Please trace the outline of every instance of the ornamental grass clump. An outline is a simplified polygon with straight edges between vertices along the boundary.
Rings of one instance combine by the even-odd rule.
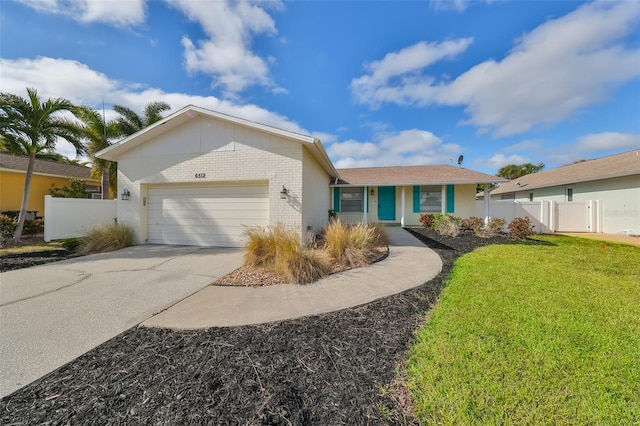
[[[331,221],[325,231],[325,249],[330,257],[339,264],[348,267],[358,267],[367,265],[378,256],[377,248],[381,245],[386,243],[386,238],[382,226],[369,226],[361,223],[356,225],[347,225],[338,220]]]
[[[92,228],[80,239],[80,243],[76,252],[83,255],[94,253],[108,252],[124,248],[133,245],[133,240],[134,232],[132,228],[126,225],[114,223],[114,224],[99,225]]]
[[[293,230],[286,228],[282,223],[273,227],[265,228],[251,228],[246,231],[248,239],[245,252],[245,266],[254,267],[262,267],[272,271],[284,277],[294,283],[303,284],[312,282],[329,274],[330,270],[329,262],[321,251],[313,250],[310,244],[303,241],[298,233]]]

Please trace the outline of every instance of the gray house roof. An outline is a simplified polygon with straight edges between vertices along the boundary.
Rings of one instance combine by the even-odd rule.
[[[568,185],[580,182],[584,182],[635,175],[640,175],[640,150],[634,150],[626,152],[560,167],[546,171],[530,174],[503,184],[491,191],[492,195],[564,185]]]
[[[337,169],[340,179],[336,186],[357,186],[432,185],[457,184],[473,184],[506,182],[506,179],[468,169],[447,165],[425,165],[421,166],[401,166]]]
[[[45,175],[68,178],[77,178],[95,180],[91,176],[91,169],[87,167],[78,165],[67,164],[54,161],[35,159],[34,174]],[[26,173],[29,157],[0,153],[0,170]]]

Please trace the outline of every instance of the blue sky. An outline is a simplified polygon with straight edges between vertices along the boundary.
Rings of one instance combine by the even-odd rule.
[[[464,154],[464,166],[493,174],[505,164],[546,163],[547,169],[577,161],[640,148],[640,2],[506,1],[334,1],[264,2],[183,0],[1,0],[0,5],[0,89],[25,96],[25,87],[36,87],[44,97],[62,97],[99,109],[120,103],[141,112],[146,103],[163,99],[175,110],[192,104],[320,138],[337,168],[413,164],[446,164]],[[71,157],[74,150],[62,142],[57,150]]]

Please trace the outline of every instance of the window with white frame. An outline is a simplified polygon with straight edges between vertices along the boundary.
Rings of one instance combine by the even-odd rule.
[[[427,213],[440,213],[442,210],[442,186],[420,186],[420,212]]]
[[[362,197],[363,192],[362,188],[356,187],[341,187],[340,190],[340,199],[341,203],[340,210],[342,212],[363,212],[362,206],[363,202]]]
[[[501,195],[500,199],[503,200],[515,200],[515,194],[513,191],[512,193],[508,193],[502,194]]]

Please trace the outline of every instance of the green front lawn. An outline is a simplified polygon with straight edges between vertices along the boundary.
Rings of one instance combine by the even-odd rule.
[[[537,242],[490,246],[461,257],[454,266],[439,303],[420,332],[408,363],[409,384],[418,416],[424,424],[640,424],[640,249],[634,246],[558,236],[538,236]]]

